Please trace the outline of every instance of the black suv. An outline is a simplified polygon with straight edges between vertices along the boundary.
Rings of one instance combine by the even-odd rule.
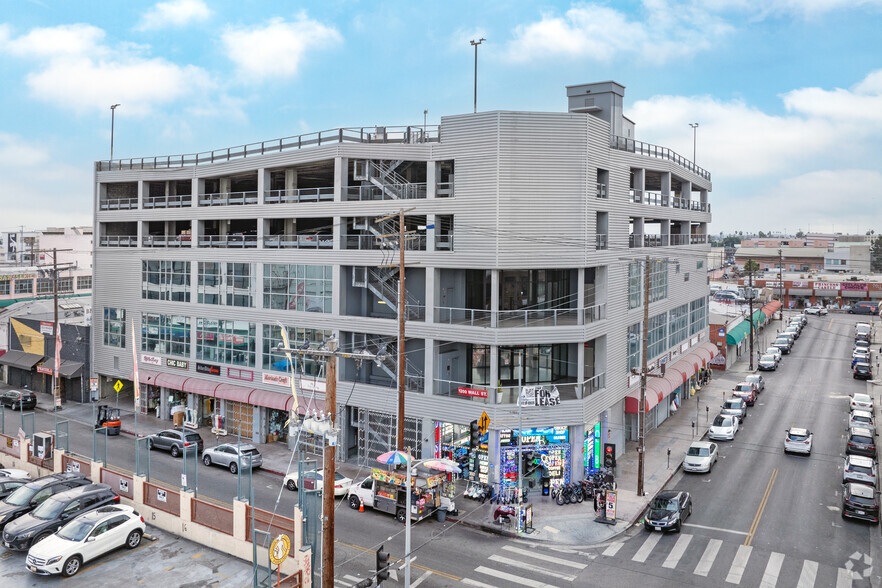
[[[202,454],[204,446],[203,438],[196,432],[190,429],[174,428],[164,430],[147,437],[147,444],[149,449],[162,449],[170,451],[171,455],[176,458],[180,456],[183,452],[183,448],[196,443],[197,449],[197,457]]]
[[[877,454],[875,444],[875,432],[865,427],[851,426],[848,431],[847,440],[846,455],[863,455],[875,459]]]
[[[55,533],[63,525],[77,516],[105,505],[118,502],[120,497],[106,484],[91,484],[89,485],[59,493],[47,499],[31,512],[6,525],[2,535],[3,545],[10,550],[26,551],[33,545]]]
[[[842,518],[855,518],[875,523],[879,523],[879,505],[874,488],[864,484],[850,482],[844,485],[842,510],[841,512]]]
[[[7,406],[15,410],[32,410],[36,407],[37,401],[36,394],[30,391],[25,391],[9,390],[0,394],[0,405]]]
[[[90,480],[86,479],[81,473],[68,472],[54,474],[32,481],[16,489],[0,502],[0,532],[4,529],[6,524],[31,511],[49,497],[72,489],[91,484]]]

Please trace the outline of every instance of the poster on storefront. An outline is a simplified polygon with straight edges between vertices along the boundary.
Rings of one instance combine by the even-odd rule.
[[[606,494],[605,516],[607,520],[615,522],[616,517],[617,492],[613,490],[608,490]]]

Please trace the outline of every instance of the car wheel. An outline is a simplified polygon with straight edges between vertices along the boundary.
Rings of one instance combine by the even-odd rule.
[[[204,465],[208,466],[212,465],[212,461],[210,456],[206,455],[205,455],[202,460],[204,464]]]
[[[177,445],[172,445],[170,450],[171,456],[175,458],[179,457],[180,453],[180,450]]]
[[[52,535],[52,533],[50,532],[45,532],[36,536],[33,540],[30,545],[32,547],[38,543],[42,541]]]
[[[712,461],[709,465],[707,473],[709,474],[713,471],[712,470],[714,464]]]
[[[229,471],[230,469],[231,474],[237,474],[238,470],[238,466],[236,462],[231,462],[229,466]]]
[[[68,558],[63,565],[62,570],[62,575],[65,577],[70,577],[75,575],[79,571],[82,564],[82,561],[79,555],[75,555]]]
[[[286,483],[286,485],[287,489],[291,491],[296,491],[297,490],[297,486],[294,480],[293,479],[289,479]]]
[[[350,496],[349,499],[349,504],[352,509],[357,510],[358,510],[361,504],[361,503],[360,499],[356,496]]]
[[[403,509],[398,509],[396,513],[396,519],[398,522],[403,524],[406,523],[406,519],[405,510]]]
[[[678,521],[676,525],[673,529],[673,532],[676,533],[680,533],[681,531],[681,522]]]
[[[129,549],[133,549],[139,546],[142,536],[142,530],[136,529],[131,531],[126,540],[125,546]]]

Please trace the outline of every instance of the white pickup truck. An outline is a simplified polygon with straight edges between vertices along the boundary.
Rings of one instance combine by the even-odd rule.
[[[414,474],[411,480],[412,492],[406,490],[406,474],[374,469],[369,476],[351,486],[348,493],[348,502],[352,509],[371,508],[394,515],[399,522],[405,522],[406,497],[411,496],[411,520],[416,522],[434,514],[438,519],[443,521],[447,514],[456,514],[455,503],[442,492],[444,484],[444,474],[429,476]]]

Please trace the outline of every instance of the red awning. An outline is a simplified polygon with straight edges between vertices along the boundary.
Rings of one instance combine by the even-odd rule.
[[[691,375],[696,372],[694,365],[688,361],[684,361],[682,358],[666,368],[666,377],[671,371],[671,377],[679,379],[678,386],[686,382]]]
[[[187,377],[186,375],[173,374],[164,372],[158,374],[154,381],[153,385],[179,390],[183,390],[183,384]],[[139,380],[140,378],[140,370],[139,372]]]
[[[146,369],[139,368],[139,382],[142,384],[146,384],[155,385],[155,380],[161,373]],[[133,371],[128,378],[131,381],[133,381],[134,377]]]
[[[760,309],[766,316],[767,318],[771,318],[773,314],[777,311],[782,307],[782,302],[774,300],[765,305]]]
[[[268,390],[259,390],[255,388],[247,402],[256,406],[263,406],[277,410],[291,410],[291,407],[294,406],[294,398],[290,392],[286,394],[281,392],[271,392]]]
[[[700,344],[696,347],[694,352],[700,357],[702,367],[707,366],[710,361],[717,355],[718,351],[717,347],[712,343],[705,341]]]
[[[196,378],[188,378],[183,385],[183,390],[187,392],[211,397],[215,397],[215,390],[220,384],[215,381],[209,381]]]
[[[254,390],[251,388],[230,384],[224,383],[217,386],[214,397],[237,402],[248,403],[250,395]]]
[[[663,378],[647,378],[646,401],[646,410],[649,411],[670,394],[673,389],[670,383]],[[625,399],[626,403],[625,408],[627,414],[639,414],[639,408],[640,390],[638,389],[628,395]]]

